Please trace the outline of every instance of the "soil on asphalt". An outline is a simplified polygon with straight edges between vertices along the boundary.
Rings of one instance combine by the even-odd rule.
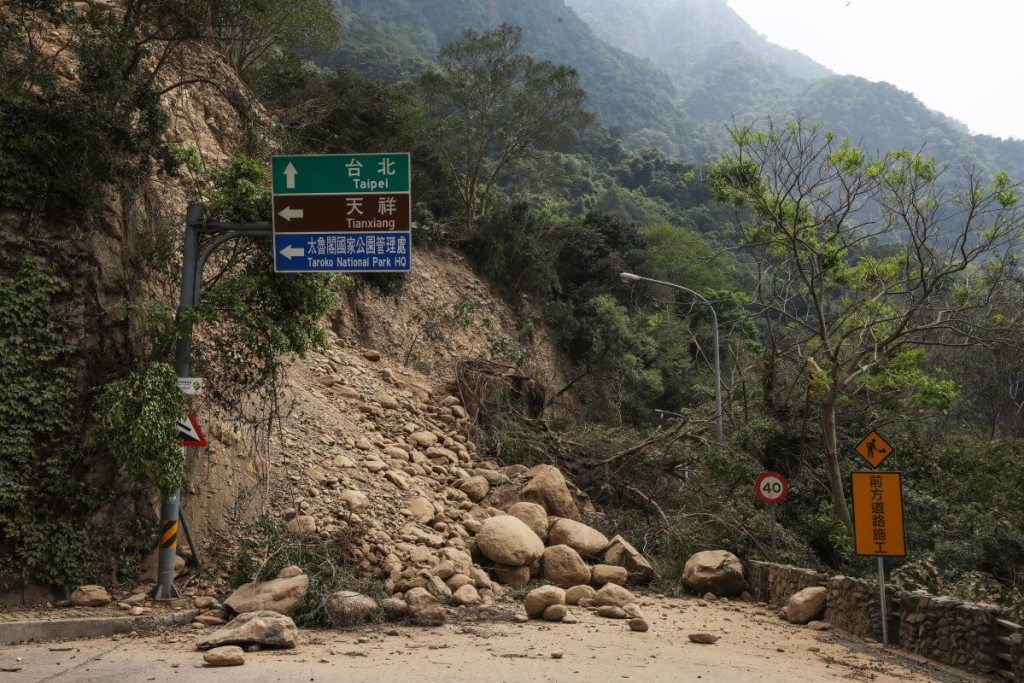
[[[898,663],[868,652],[853,651],[830,633],[787,624],[764,606],[716,600],[701,606],[695,599],[644,597],[641,606],[652,628],[646,633],[631,632],[625,622],[601,618],[583,608],[570,608],[578,624],[473,620],[471,612],[455,612],[449,624],[435,628],[382,624],[349,631],[302,631],[298,649],[247,653],[244,666],[212,669],[194,647],[198,634],[183,629],[159,635],[0,647],[0,683],[44,682],[106,683],[215,681],[221,683],[348,681],[376,682],[391,681],[501,682],[526,681],[710,681],[716,683],[762,681],[952,681],[973,680],[964,674],[900,656]],[[688,635],[700,631],[721,637],[713,646],[689,642]]]

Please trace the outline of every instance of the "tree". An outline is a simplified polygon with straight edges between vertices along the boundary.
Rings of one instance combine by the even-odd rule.
[[[430,112],[423,130],[445,168],[452,176],[465,209],[470,237],[475,233],[479,219],[486,213],[501,174],[514,163],[528,160],[539,152],[569,141],[574,135],[572,126],[585,124],[591,117],[582,109],[586,94],[578,85],[579,76],[572,68],[534,59],[519,52],[523,37],[521,28],[504,24],[494,30],[482,33],[467,31],[463,39],[439,50],[437,70],[426,73],[419,79],[419,88]]]
[[[928,348],[958,349],[997,341],[1019,345],[1021,307],[1010,305],[1016,298],[1021,217],[1020,186],[1002,172],[987,183],[970,170],[960,179],[946,179],[947,168],[938,168],[935,159],[902,150],[874,157],[820,129],[795,121],[780,128],[770,121],[764,131],[745,126],[730,129],[733,147],[712,170],[710,182],[717,199],[741,209],[744,247],[756,286],[755,301],[763,316],[771,359],[768,373],[777,375],[780,363],[809,371],[806,396],[820,407],[825,459],[835,514],[852,533],[839,464],[837,441],[837,409],[856,401],[870,412],[885,400],[946,409],[954,397],[955,385],[926,366]]]
[[[339,41],[339,27],[331,0],[210,0],[209,11],[211,25],[218,49],[228,60],[240,76],[246,77],[250,69],[273,53],[275,49],[293,53],[302,51],[313,52],[328,50]]]

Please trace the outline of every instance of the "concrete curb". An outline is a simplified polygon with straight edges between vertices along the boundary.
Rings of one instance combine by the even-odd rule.
[[[55,620],[41,620],[0,623],[0,645],[7,645],[35,641],[67,640],[107,636],[133,632],[144,632],[164,628],[189,624],[199,614],[199,610],[186,610],[168,614],[156,615],[101,617]]]

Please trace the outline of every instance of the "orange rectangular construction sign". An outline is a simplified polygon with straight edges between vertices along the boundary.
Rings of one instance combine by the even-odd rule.
[[[897,472],[852,472],[851,476],[856,554],[862,556],[902,557],[906,555],[903,511],[901,475]]]

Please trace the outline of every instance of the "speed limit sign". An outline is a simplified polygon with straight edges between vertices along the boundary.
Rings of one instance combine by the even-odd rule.
[[[760,474],[755,481],[755,493],[758,499],[763,503],[767,505],[776,505],[784,502],[788,495],[789,488],[787,479],[782,475],[776,472],[767,471]]]

